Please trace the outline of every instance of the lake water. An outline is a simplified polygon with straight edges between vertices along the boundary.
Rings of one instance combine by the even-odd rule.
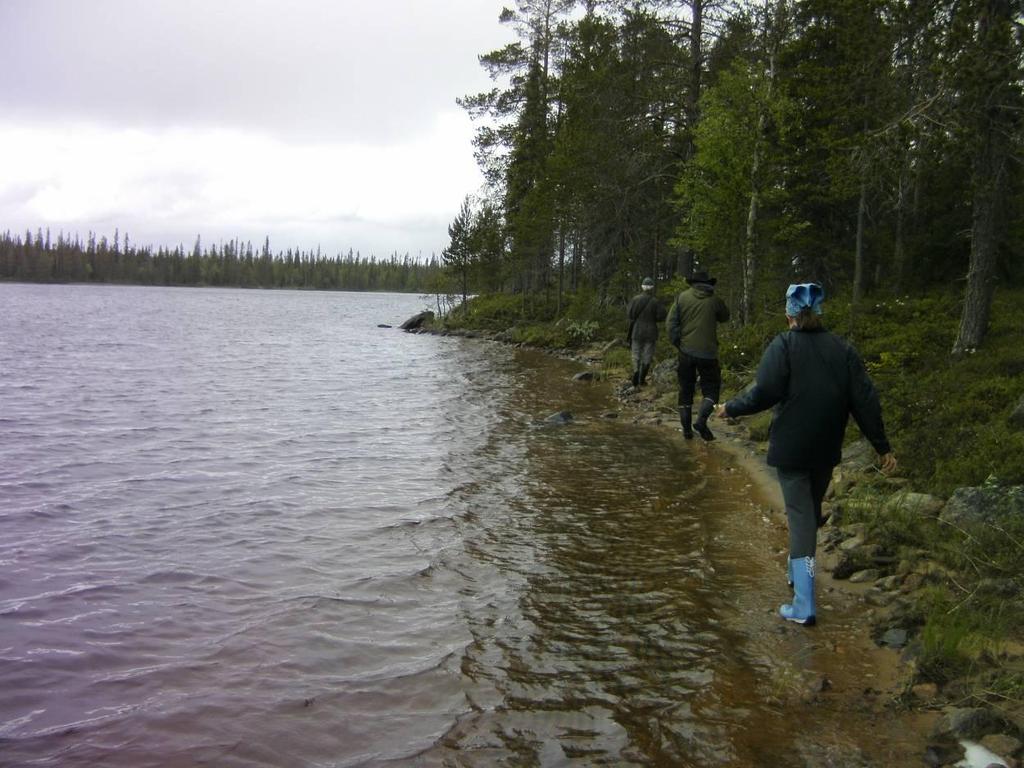
[[[800,632],[780,636],[762,598],[765,571],[778,569],[773,595],[784,596],[778,534],[762,528],[748,485],[724,475],[712,453],[663,431],[603,417],[613,405],[604,386],[571,381],[578,365],[488,342],[405,333],[393,328],[427,303],[406,295],[0,284],[0,766],[762,765],[804,765],[798,745],[809,724],[781,708],[779,666],[816,664]],[[575,423],[559,428],[538,423],[560,408],[573,411]],[[755,519],[754,533],[735,534],[737,515]],[[834,729],[831,738],[858,750],[853,737]]]

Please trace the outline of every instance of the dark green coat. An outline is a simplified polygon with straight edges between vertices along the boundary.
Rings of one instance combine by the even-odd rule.
[[[658,335],[658,324],[666,318],[666,311],[660,301],[653,295],[645,292],[634,297],[627,308],[627,315],[632,328],[631,342],[645,343],[656,342]]]
[[[731,314],[724,302],[714,294],[713,287],[699,283],[680,293],[668,314],[668,333],[671,343],[681,351],[692,356],[707,359],[716,359],[718,354],[717,324],[728,320]]]

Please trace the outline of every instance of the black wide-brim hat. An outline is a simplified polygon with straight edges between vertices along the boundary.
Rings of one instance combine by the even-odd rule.
[[[686,278],[687,284],[702,283],[713,285],[717,284],[717,278],[710,277],[706,271],[701,270],[693,273]]]

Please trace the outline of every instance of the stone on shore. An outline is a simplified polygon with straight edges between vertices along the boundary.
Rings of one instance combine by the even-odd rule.
[[[1003,725],[1002,719],[991,710],[979,707],[973,708],[949,708],[935,725],[933,733],[937,737],[950,736],[959,739],[978,739],[1001,730]]]
[[[867,439],[863,438],[843,448],[843,455],[841,465],[846,471],[862,472],[867,470],[874,466],[877,460],[877,454]]]
[[[542,422],[546,425],[552,425],[556,426],[569,424],[575,419],[571,412],[563,410],[552,414],[545,418]]]
[[[409,318],[400,325],[400,329],[408,331],[421,328],[424,323],[434,319],[434,312],[429,310],[425,310]]]
[[[905,491],[900,491],[890,496],[883,505],[884,512],[890,514],[898,511],[902,511],[929,517],[937,517],[943,509],[945,502],[941,499],[930,494]]]
[[[965,524],[1002,522],[1009,518],[1024,519],[1024,485],[1003,487],[994,486],[964,487],[956,489],[946,504],[939,519],[948,524],[959,526]]]

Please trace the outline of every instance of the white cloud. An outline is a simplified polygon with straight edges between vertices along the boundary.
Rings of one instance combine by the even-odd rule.
[[[0,184],[0,229],[51,228],[111,235],[115,227],[131,232],[134,241],[173,245],[201,234],[207,239],[270,236],[283,244],[378,252],[436,252],[446,244],[447,228],[465,194],[476,192],[482,180],[473,162],[471,121],[455,106],[455,98],[491,87],[476,56],[505,44],[511,33],[496,22],[504,0],[453,0],[439,5],[416,0],[288,0],[0,0]]]
[[[472,125],[464,114],[450,110],[405,141],[388,146],[341,143],[298,144],[268,135],[225,129],[115,130],[96,125],[22,127],[0,124],[0,221],[70,229],[103,228],[148,221],[154,230],[259,238],[265,233],[303,242],[327,239],[332,248],[360,247],[366,250],[438,250],[443,246],[444,226],[454,215],[464,195],[477,189],[482,181],[471,152]],[[395,242],[365,242],[366,232],[377,225]],[[434,228],[433,242],[418,242],[425,224]]]

